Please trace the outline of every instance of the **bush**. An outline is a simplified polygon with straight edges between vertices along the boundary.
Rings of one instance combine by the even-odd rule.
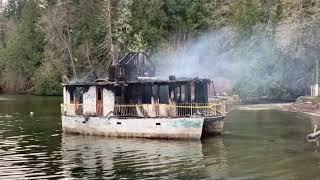
[[[32,78],[32,80],[33,86],[31,91],[33,94],[42,95],[62,95],[62,87],[60,83],[62,80],[63,72],[61,68],[52,62],[46,61],[48,62],[43,63],[37,70]]]

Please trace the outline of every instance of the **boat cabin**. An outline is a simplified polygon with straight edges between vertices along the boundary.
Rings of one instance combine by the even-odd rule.
[[[79,115],[105,117],[113,116],[125,118],[126,117],[179,117],[202,116],[219,116],[224,114],[224,105],[217,103],[213,104],[208,102],[208,87],[211,83],[210,79],[187,78],[178,78],[171,76],[166,80],[159,79],[154,77],[155,69],[153,64],[145,54],[141,53],[130,53],[117,64],[110,68],[111,78],[107,79],[98,79],[92,82],[83,82],[67,83],[63,84],[63,94],[62,115],[75,116]]]

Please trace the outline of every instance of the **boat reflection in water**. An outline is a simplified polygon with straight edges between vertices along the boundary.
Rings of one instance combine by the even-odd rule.
[[[204,144],[199,141],[169,141],[159,140],[137,139],[116,139],[91,136],[81,136],[63,135],[62,140],[62,151],[64,167],[67,176],[72,177],[105,178],[160,178],[202,178],[219,179],[227,176],[229,169],[226,158],[226,152],[224,147],[222,138],[215,138],[204,140]]]

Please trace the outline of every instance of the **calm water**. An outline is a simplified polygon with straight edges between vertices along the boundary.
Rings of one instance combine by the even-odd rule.
[[[222,137],[209,138],[202,141],[174,141],[135,139],[118,139],[64,135],[61,130],[61,122],[59,108],[60,98],[50,97],[16,96],[1,96],[0,97],[0,179],[72,178],[135,179],[245,179],[320,179],[320,149],[314,144],[306,142],[306,135],[313,130],[313,126],[318,120],[302,115],[271,110],[253,111],[235,110],[228,115],[225,126],[226,134]],[[29,114],[30,110],[35,113],[32,119]]]

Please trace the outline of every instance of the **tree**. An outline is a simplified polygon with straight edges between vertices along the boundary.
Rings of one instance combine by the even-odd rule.
[[[36,2],[32,0],[30,0],[25,3],[22,14],[21,21],[16,30],[10,33],[7,46],[4,52],[5,56],[5,67],[4,78],[3,82],[8,90],[19,91],[23,91],[28,90],[31,86],[30,80],[36,68],[40,66],[44,44],[44,37],[42,32],[38,30],[37,23],[40,16],[40,10]]]
[[[208,31],[210,22],[210,15],[209,11],[212,6],[207,6],[208,0],[183,0],[179,1],[169,0],[164,1],[163,9],[165,13],[166,17],[166,22],[164,28],[166,32],[165,37],[166,43],[160,45],[162,49],[164,47],[166,53],[170,53],[178,51],[181,49],[189,47],[191,44],[193,39],[198,36],[201,36],[201,33]]]
[[[134,5],[131,9],[132,13],[132,22],[133,30],[137,37],[135,38],[136,44],[139,48],[138,49],[142,50],[146,47],[154,52],[155,52],[160,43],[164,42],[167,34],[165,27],[168,19],[164,11],[164,2],[161,0],[133,0]]]
[[[106,28],[106,32],[103,43],[100,46],[101,49],[108,52],[108,56],[112,63],[112,65],[115,65],[118,57],[115,50],[116,46],[114,42],[114,28],[113,30],[114,25],[113,10],[112,12],[113,6],[111,0],[105,0],[103,1],[102,16],[104,22],[103,22]]]
[[[253,33],[253,29],[256,25],[262,21],[261,18],[262,12],[260,2],[257,0],[241,0],[237,1],[233,1],[235,2],[231,5],[231,7],[232,14],[230,18],[230,23],[236,26],[241,36],[245,37],[249,37]]]
[[[106,32],[102,17],[103,12],[102,9],[103,6],[102,1],[98,0],[86,1],[88,0],[79,0],[78,2],[74,2],[75,9],[74,13],[77,18],[75,18],[71,25],[72,46],[74,47],[74,54],[77,61],[76,64],[77,69],[81,72],[84,73],[92,71],[104,73],[106,64],[108,64],[106,57],[107,57],[107,53],[103,51],[100,51],[99,46],[103,43]]]
[[[116,19],[115,20],[114,26],[115,32],[115,38],[117,46],[118,53],[123,54],[129,51],[128,45],[130,45],[130,42],[132,38],[133,28],[131,23],[132,15],[131,10],[132,0],[119,0],[116,7],[117,7],[115,14]]]
[[[3,11],[4,16],[10,19],[12,19],[16,20],[16,21],[20,19],[23,12],[23,7],[25,3],[25,0],[8,0],[5,6],[4,7],[4,13]]]

